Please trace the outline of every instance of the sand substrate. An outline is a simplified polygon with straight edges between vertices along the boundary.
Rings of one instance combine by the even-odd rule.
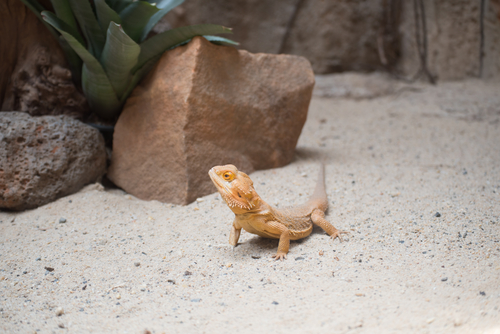
[[[271,260],[279,241],[266,239],[243,232],[236,249],[227,244],[233,215],[218,194],[209,195],[185,207],[139,200],[119,189],[108,189],[99,184],[90,185],[80,192],[34,210],[18,213],[0,212],[0,333],[389,333],[500,333],[500,83],[470,80],[465,82],[393,87],[382,96],[365,99],[313,97],[308,119],[299,141],[295,161],[283,168],[256,172],[251,175],[258,193],[271,204],[281,207],[304,202],[315,185],[319,163],[326,164],[326,184],[330,205],[327,217],[337,228],[351,232],[345,242],[333,241],[319,227],[307,238],[291,243],[288,259],[282,262]]]

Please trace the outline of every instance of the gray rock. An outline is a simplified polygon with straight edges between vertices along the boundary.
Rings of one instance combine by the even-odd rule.
[[[17,112],[0,112],[0,208],[14,210],[25,210],[40,206],[77,191],[85,185],[94,182],[104,174],[106,169],[106,153],[103,139],[98,131],[68,116],[54,116],[32,117],[25,113]]]
[[[188,44],[165,53],[149,76],[136,88],[127,102],[115,128],[112,159],[108,177],[117,185],[140,199],[185,204],[216,191],[207,173],[213,166],[231,163],[243,171],[250,172],[257,169],[276,168],[290,163],[294,156],[297,142],[306,118],[314,84],[314,77],[310,63],[303,57],[287,55],[252,54],[248,52],[212,44],[201,37],[196,37]]]

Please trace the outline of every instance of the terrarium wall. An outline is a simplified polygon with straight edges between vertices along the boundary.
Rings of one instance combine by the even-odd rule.
[[[287,53],[305,56],[310,60],[316,73],[320,74],[333,72],[387,70],[406,78],[412,78],[421,70],[422,62],[421,52],[425,52],[425,65],[436,80],[456,80],[471,77],[499,77],[500,70],[500,0],[356,0],[327,1],[323,0],[278,0],[274,1],[252,0],[237,0],[229,2],[220,0],[189,0],[167,15],[156,31],[189,24],[210,23],[225,25],[234,29],[234,39],[241,43],[240,47],[252,52]],[[417,39],[425,38],[425,42],[417,43]],[[417,38],[417,30],[421,32]],[[421,7],[424,14],[420,15]]]

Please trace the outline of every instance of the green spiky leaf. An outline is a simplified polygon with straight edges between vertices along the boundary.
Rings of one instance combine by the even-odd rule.
[[[85,37],[87,44],[88,49],[96,58],[100,58],[105,41],[105,35],[101,29],[95,16],[91,5],[88,0],[69,0],[72,10],[75,15],[79,25]]]
[[[236,46],[240,44],[239,43],[229,39],[223,37],[210,35],[203,35],[203,37],[207,39],[209,41],[215,44],[222,45],[232,45]]]
[[[104,71],[92,71],[84,64],[82,72],[82,87],[88,102],[92,110],[101,117],[108,119],[112,119],[119,115],[123,104],[118,100],[114,91]]]
[[[148,23],[151,17],[161,10],[154,5],[144,1],[136,1],[131,4],[124,9],[120,14],[122,21],[123,30],[135,41],[139,43],[141,39],[144,29]]]
[[[96,12],[98,20],[100,27],[103,32],[107,32],[110,22],[114,22],[117,24],[121,24],[121,19],[117,12],[112,9],[104,0],[95,0]]]
[[[108,30],[106,43],[101,58],[101,62],[114,89],[117,95],[118,99],[121,99],[132,79],[131,70],[137,63],[140,50],[140,46],[131,39],[123,30],[120,25],[110,22]]]
[[[132,3],[135,0],[106,0],[107,4],[116,12],[119,13]]]
[[[156,5],[160,10],[151,17],[144,28],[141,37],[140,42],[144,41],[151,30],[158,22],[164,16],[171,10],[184,2],[184,0],[158,0],[160,1],[151,0],[153,1],[147,0],[151,3],[156,2]]]
[[[82,87],[87,98],[89,104],[94,112],[100,116],[106,118],[112,118],[118,115],[122,105],[118,98],[103,68],[99,62],[83,45],[77,38],[67,31],[72,29],[67,24],[58,18],[51,12],[44,11],[42,14],[43,19],[50,24],[61,33],[68,43],[84,62],[82,73]]]
[[[74,16],[70,5],[68,1],[69,0],[51,0],[52,5],[57,16],[60,19],[73,28],[73,29],[78,30],[77,23]]]
[[[45,22],[49,23],[49,24],[65,37],[67,42],[68,40],[65,35],[69,35],[72,37],[80,44],[84,44],[85,42],[83,38],[75,28],[69,25],[65,22],[59,18],[53,13],[48,11],[42,11],[41,15]],[[74,50],[74,48],[74,47],[70,44]],[[62,33],[64,30],[64,34]]]

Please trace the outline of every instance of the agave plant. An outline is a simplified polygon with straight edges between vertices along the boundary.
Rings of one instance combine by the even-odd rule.
[[[195,36],[203,36],[214,43],[238,44],[230,40],[213,34],[231,33],[231,29],[222,26],[207,24],[182,27],[166,31],[147,39],[146,38],[153,27],[166,13],[183,2],[183,0],[161,0],[149,1],[119,0],[51,0],[56,14],[46,10],[35,0],[20,0],[25,4],[41,19],[53,34],[57,36],[69,62],[74,78],[80,79],[83,91],[92,110],[101,117],[110,119],[118,116],[126,99],[138,83],[149,71],[165,51],[187,42]]]

